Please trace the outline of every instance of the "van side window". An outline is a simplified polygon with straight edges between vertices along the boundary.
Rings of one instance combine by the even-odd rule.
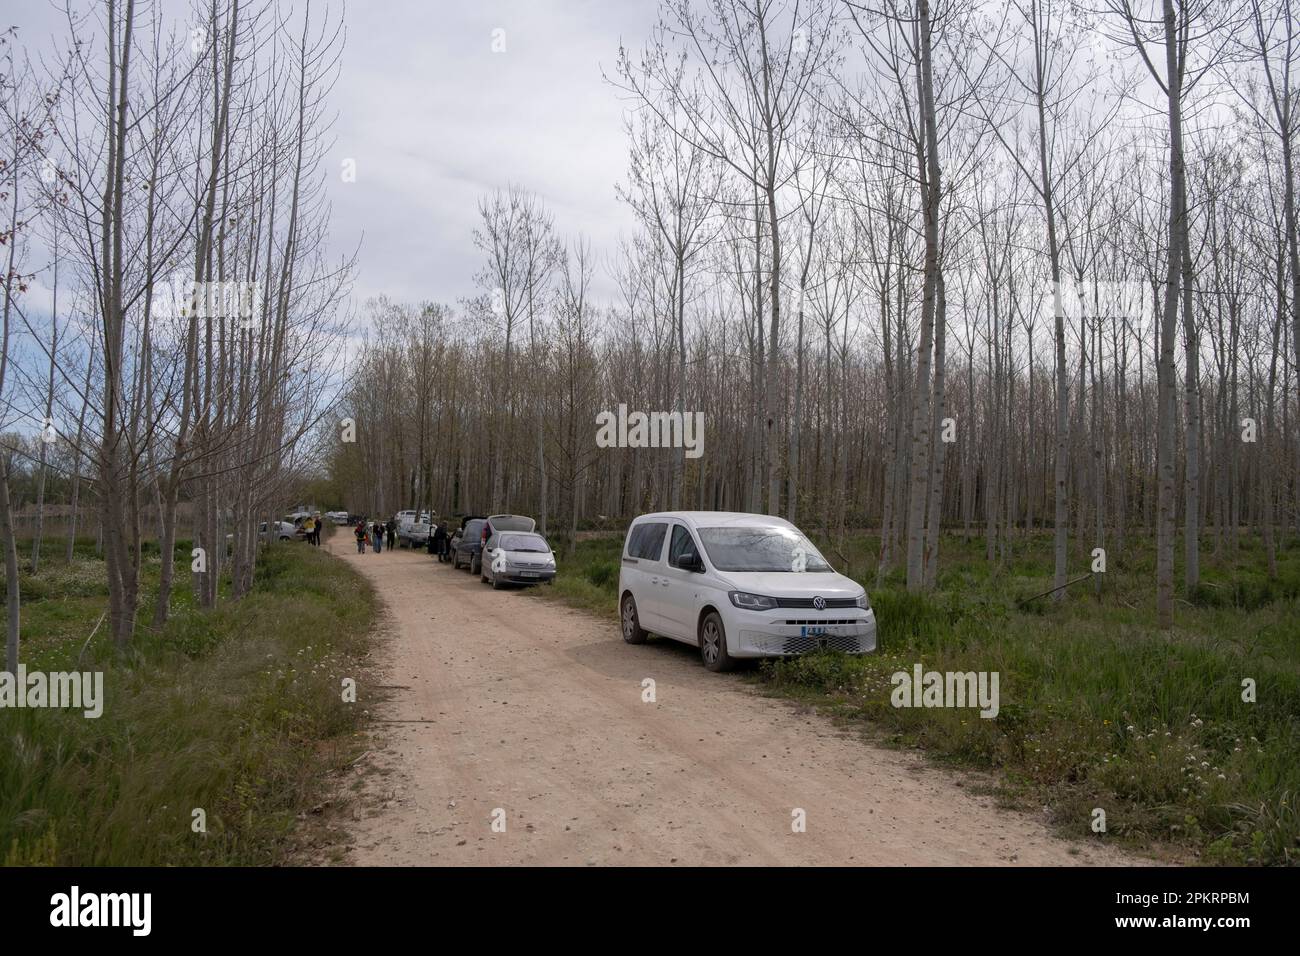
[[[668,527],[666,523],[652,522],[639,525],[633,529],[629,537],[628,552],[629,557],[651,560],[659,560]]]
[[[680,525],[674,525],[669,552],[669,565],[680,568],[689,569],[698,562],[698,552],[693,538],[688,530]]]

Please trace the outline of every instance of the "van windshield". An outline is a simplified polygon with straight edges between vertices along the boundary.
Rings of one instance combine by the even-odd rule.
[[[827,572],[833,570],[811,542],[798,530],[774,525],[753,527],[719,527],[699,529],[700,538],[713,566],[720,571],[745,572]]]

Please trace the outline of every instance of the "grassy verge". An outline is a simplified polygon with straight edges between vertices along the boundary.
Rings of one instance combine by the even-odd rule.
[[[856,535],[836,563],[867,584],[879,622],[879,653],[857,658],[831,653],[763,664],[752,675],[773,693],[793,696],[873,730],[876,738],[900,747],[917,747],[952,765],[997,770],[1004,795],[1014,802],[1049,807],[1060,830],[1089,837],[1095,807],[1106,811],[1107,836],[1134,844],[1171,844],[1216,864],[1295,864],[1300,856],[1300,542],[1282,554],[1276,579],[1267,578],[1260,549],[1248,543],[1230,559],[1207,559],[1202,587],[1178,608],[1175,630],[1167,633],[1156,629],[1152,593],[1154,555],[1141,551],[1113,564],[1094,596],[1091,581],[1075,586],[1065,603],[1018,600],[1050,588],[1051,544],[1045,537],[1017,541],[1003,561],[986,561],[982,541],[945,536],[938,589],[927,595],[908,594],[898,572],[874,588],[874,539]],[[892,707],[893,673],[911,673],[917,663],[926,671],[999,672],[1001,705],[996,719],[981,719],[974,709]],[[580,541],[576,556],[561,563],[554,598],[616,617],[619,540]],[[1243,701],[1243,680],[1254,681],[1256,702]]]
[[[119,865],[248,865],[284,862],[293,848],[291,834],[297,815],[320,796],[323,776],[354,757],[362,714],[341,699],[342,677],[357,677],[377,604],[369,586],[345,565],[295,542],[271,548],[259,565],[256,590],[244,599],[206,612],[194,607],[185,587],[179,590],[173,618],[160,633],[143,627],[129,660],[116,655],[102,627],[78,664],[78,654],[106,604],[105,570],[85,547],[71,565],[49,559],[38,577],[23,580],[23,660],[29,670],[103,670],[106,703],[101,717],[89,720],[74,710],[0,709],[0,860],[7,864]],[[157,556],[144,567],[148,588],[156,588]],[[206,833],[194,832],[195,809],[205,811]],[[147,623],[152,593],[144,594],[142,621]],[[176,549],[188,563],[188,543]]]

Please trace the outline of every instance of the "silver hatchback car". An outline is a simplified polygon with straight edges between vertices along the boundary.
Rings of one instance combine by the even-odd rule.
[[[501,531],[491,536],[486,543],[481,561],[480,577],[483,582],[492,584],[494,589],[499,589],[506,584],[528,585],[553,582],[556,572],[555,554],[543,536],[532,532]]]

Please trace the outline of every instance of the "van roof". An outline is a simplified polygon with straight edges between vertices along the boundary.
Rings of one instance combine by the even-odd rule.
[[[652,513],[637,516],[633,521],[633,525],[646,521],[657,520],[679,520],[693,528],[706,527],[743,527],[780,526],[791,528],[796,527],[786,520],[776,516],[751,513],[712,511],[673,511]]]

